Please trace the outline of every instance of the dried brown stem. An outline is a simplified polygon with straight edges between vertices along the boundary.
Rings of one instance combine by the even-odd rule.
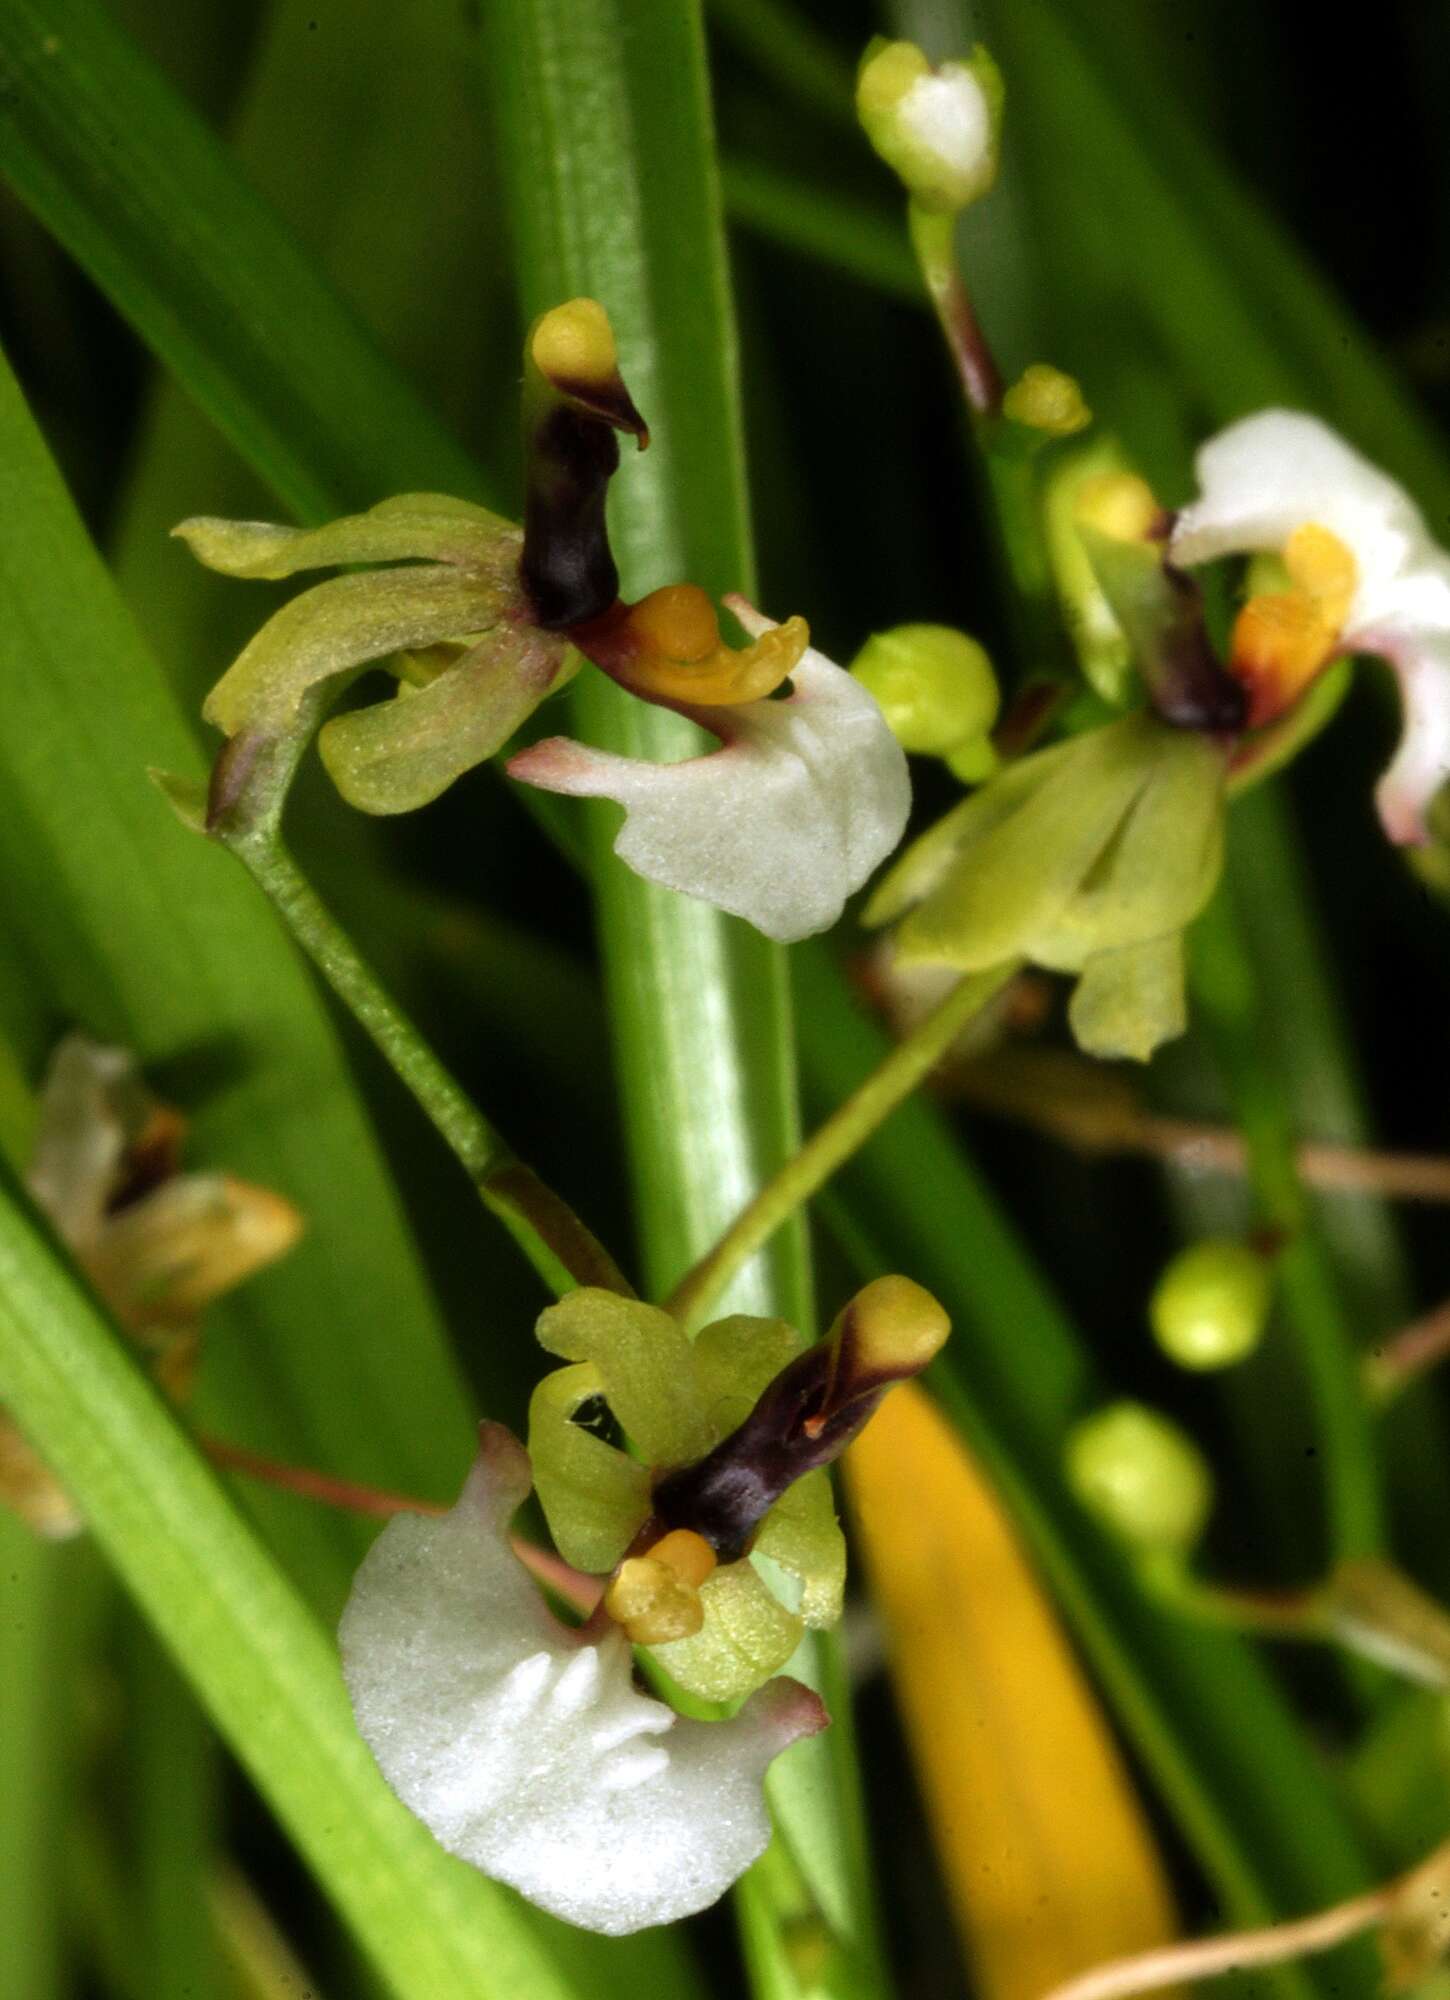
[[[1053,1988],[1042,2000],[1118,2000],[1228,1973],[1257,1969],[1330,1950],[1394,1916],[1401,1905],[1412,1905],[1420,1888],[1434,1889],[1450,1864],[1450,1843],[1444,1843],[1412,1869],[1388,1883],[1306,1917],[1260,1929],[1158,1948],[1100,1965]]]
[[[1136,1154],[1165,1161],[1193,1172],[1243,1176],[1248,1169],[1244,1138],[1229,1127],[1148,1112],[1130,1086],[1115,1078],[1099,1083],[1076,1057],[1056,1050],[1017,1050],[960,1068],[946,1079],[946,1087],[980,1109],[1012,1119],[1089,1155]],[[1388,1198],[1450,1204],[1450,1157],[1370,1150],[1332,1142],[1304,1141],[1296,1147],[1296,1161],[1302,1180],[1321,1191],[1366,1193]]]

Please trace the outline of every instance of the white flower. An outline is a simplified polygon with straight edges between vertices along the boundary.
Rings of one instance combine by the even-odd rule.
[[[723,748],[672,765],[656,765],[556,737],[542,741],[509,760],[509,774],[548,791],[613,799],[627,810],[613,851],[638,874],[745,918],[768,936],[787,943],[824,930],[839,917],[846,899],[899,843],[910,808],[907,762],[872,696],[848,673],[810,648],[791,671],[791,695],[728,706],[670,704],[720,738]],[[726,600],[752,637],[772,630],[774,624],[736,597]]]
[[[528,1456],[505,1429],[483,1425],[480,1456],[453,1511],[437,1520],[400,1515],[383,1531],[358,1572],[341,1625],[343,1668],[358,1725],[390,1786],[448,1850],[576,1926],[615,1935],[682,1918],[714,1902],[763,1851],[771,1834],[760,1783],[776,1753],[827,1722],[817,1697],[792,1680],[773,1680],[726,1723],[688,1721],[633,1687],[631,1648],[615,1626],[602,1638],[558,1624],[509,1546],[507,1525],[531,1486]]]
[[[1404,726],[1398,751],[1376,790],[1379,814],[1391,838],[1402,843],[1425,839],[1424,808],[1450,773],[1450,558],[1433,540],[1422,515],[1401,487],[1354,451],[1325,424],[1307,414],[1271,409],[1239,421],[1204,446],[1196,461],[1201,495],[1178,516],[1171,543],[1172,560],[1187,567],[1234,552],[1267,551],[1287,556],[1292,578],[1333,608],[1325,625],[1323,655],[1342,650],[1382,655],[1396,670],[1404,704]],[[1312,576],[1296,577],[1293,544],[1320,576],[1340,565],[1332,590],[1316,593]]]

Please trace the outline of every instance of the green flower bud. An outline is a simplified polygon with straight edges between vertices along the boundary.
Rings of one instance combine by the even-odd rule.
[[[1212,1504],[1212,1477],[1206,1461],[1191,1440],[1170,1420],[1142,1404],[1121,1400],[1080,1423],[1069,1436],[1065,1466],[1068,1482],[1079,1501],[1106,1527],[1139,1552],[1187,1554],[1199,1538]]]
[[[1258,1346],[1266,1326],[1272,1299],[1272,1272],[1265,1258],[1246,1244],[1230,1239],[1209,1239],[1193,1245],[1174,1256],[1161,1275],[1150,1300],[1149,1315],[1155,1339],[1166,1355],[1182,1367],[1200,1371],[1227,1367],[1248,1357]]]
[[[929,624],[906,624],[868,638],[851,670],[877,701],[891,730],[906,751],[950,757],[981,743],[996,721],[1001,698],[988,654],[977,641],[951,627]]]
[[[1026,369],[1017,383],[1007,390],[1003,400],[1003,413],[1010,421],[1053,438],[1063,438],[1079,432],[1092,422],[1092,413],[1075,378],[1048,364],[1033,364]]]
[[[996,64],[979,44],[968,61],[952,61],[933,69],[922,51],[911,42],[875,40],[867,49],[858,76],[856,102],[859,119],[872,146],[902,180],[913,201],[928,211],[951,214],[988,191],[997,173],[1003,90]]]

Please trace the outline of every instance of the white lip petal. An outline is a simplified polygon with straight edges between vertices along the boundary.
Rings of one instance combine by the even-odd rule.
[[[689,1915],[715,1901],[766,1847],[770,1830],[760,1785],[770,1760],[790,1742],[825,1725],[816,1697],[793,1681],[774,1680],[727,1723],[686,1721],[633,1686],[631,1650],[617,1630],[595,1643],[558,1624],[507,1544],[508,1523],[530,1487],[527,1454],[501,1426],[485,1425],[480,1456],[453,1511],[437,1520],[400,1515],[384,1530],[358,1572],[341,1627],[343,1670],[359,1727],[391,1788],[450,1851],[566,1921],[607,1934],[622,1934]]]
[[[911,806],[906,760],[871,696],[848,673],[810,649],[791,675],[793,692],[787,699],[683,711],[721,738],[720,750],[668,766],[594,749],[565,738],[546,739],[509,761],[513,777],[558,793],[611,798],[627,810],[614,850],[637,874],[741,916],[773,938],[786,943],[823,931],[839,917],[846,899],[898,844]]]
[[[1360,575],[1351,624],[1363,619],[1362,607],[1433,549],[1421,516],[1401,487],[1353,449],[1320,419],[1296,411],[1266,410],[1230,426],[1202,447],[1195,460],[1200,496],[1178,515],[1170,545],[1174,562],[1189,567],[1229,553],[1281,550],[1296,529],[1312,521],[1330,530],[1353,552]]]
[[[1281,551],[1297,528],[1313,523],[1328,529],[1344,543],[1355,559],[1358,583],[1340,637],[1346,650],[1379,654],[1393,666],[1400,684],[1405,722],[1398,751],[1376,790],[1376,803],[1389,838],[1404,844],[1426,839],[1425,808],[1450,775],[1450,557],[1434,542],[1422,515],[1405,491],[1318,419],[1302,413],[1270,409],[1232,425],[1202,448],[1196,462],[1201,495],[1178,515],[1170,547],[1174,561],[1187,567],[1224,555],[1262,550]]]
[[[1450,643],[1410,645],[1386,636],[1365,635],[1365,648],[1381,653],[1393,667],[1400,685],[1404,721],[1399,747],[1376,787],[1376,806],[1388,837],[1398,844],[1419,844],[1429,838],[1424,816],[1431,800],[1450,777]]]

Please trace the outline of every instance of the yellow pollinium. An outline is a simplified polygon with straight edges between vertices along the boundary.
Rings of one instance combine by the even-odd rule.
[[[771,629],[743,650],[732,649],[722,640],[715,608],[703,590],[688,583],[660,588],[630,608],[627,617],[628,646],[615,670],[619,678],[645,698],[703,706],[731,706],[762,699],[779,687],[798,664],[810,642],[806,621],[796,616]]]
[[[673,1530],[651,1546],[647,1553],[623,1561],[605,1591],[604,1606],[609,1616],[622,1627],[633,1644],[658,1645],[694,1636],[703,1627],[704,1609],[698,1590],[717,1565],[715,1553],[702,1537],[688,1530]]]
[[[1282,551],[1290,586],[1288,590],[1256,594],[1243,607],[1235,623],[1231,648],[1233,672],[1250,690],[1249,726],[1261,727],[1286,711],[1334,655],[1359,576],[1353,554],[1337,536],[1317,523],[1306,524],[1295,531]]]

